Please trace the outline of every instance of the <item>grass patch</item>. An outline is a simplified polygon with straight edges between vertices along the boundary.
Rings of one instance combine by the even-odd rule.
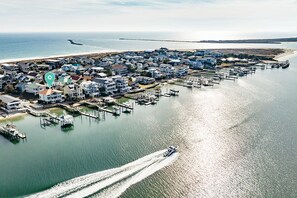
[[[48,111],[51,113],[56,114],[59,116],[65,114],[65,111],[63,109],[59,108],[52,108]]]
[[[116,99],[116,102],[121,104],[125,103],[129,101],[129,99],[124,97],[120,97],[122,98]]]

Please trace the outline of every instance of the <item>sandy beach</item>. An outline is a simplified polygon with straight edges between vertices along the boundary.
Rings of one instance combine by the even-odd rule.
[[[284,53],[280,54],[275,57],[276,60],[281,61],[287,60],[289,58],[293,57],[297,55],[297,51],[292,49],[286,49]]]
[[[20,119],[23,119],[21,118],[27,115],[27,113],[16,113],[14,114],[9,115],[6,117],[2,117],[1,115],[0,120],[0,122],[8,121],[12,121]]]

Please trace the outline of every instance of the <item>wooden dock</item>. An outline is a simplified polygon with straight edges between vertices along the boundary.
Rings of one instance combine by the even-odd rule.
[[[127,105],[123,104],[122,104],[115,102],[115,106],[116,105],[120,107],[132,110],[134,109],[133,104],[132,102],[132,106]]]
[[[2,126],[0,128],[0,134],[12,141],[19,141],[21,139],[25,139],[27,138],[25,133],[22,133],[16,128],[17,127],[11,124],[6,124],[8,125]]]

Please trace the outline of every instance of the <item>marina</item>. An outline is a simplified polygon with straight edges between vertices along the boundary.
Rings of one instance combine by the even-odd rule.
[[[290,197],[295,193],[294,151],[296,145],[291,142],[295,139],[295,110],[295,58],[291,58],[286,65],[286,58],[273,63],[254,61],[253,57],[232,57],[238,61],[251,61],[248,63],[223,61],[230,57],[236,50],[216,60],[224,62],[214,69],[207,62],[213,59],[197,56],[202,50],[191,50],[190,52],[160,49],[152,45],[157,51],[117,53],[101,60],[87,56],[73,56],[69,59],[60,57],[42,60],[29,66],[38,70],[36,79],[40,79],[38,72],[48,71],[50,67],[56,67],[57,89],[42,91],[42,96],[31,94],[31,98],[24,98],[27,94],[4,101],[23,105],[29,115],[15,119],[9,113],[1,125],[11,123],[27,137],[22,143],[12,144],[7,137],[0,137],[0,154],[3,161],[0,165],[0,197],[14,197],[35,196],[39,193],[51,196],[65,193],[65,188],[70,189],[63,196],[79,195],[104,197],[111,196],[128,198],[149,197],[207,197],[211,196],[226,197],[231,195],[235,197],[274,197]],[[122,72],[123,68],[113,64],[129,65],[140,70],[138,74],[132,73],[118,75],[115,71]],[[8,77],[13,83],[16,77],[24,84],[23,77],[30,77],[31,73],[20,73]],[[111,62],[110,73],[101,69],[106,62]],[[43,84],[34,84],[26,87],[29,92],[31,88],[42,88]],[[170,63],[159,62],[164,56],[174,60]],[[216,51],[204,50],[204,53],[213,53],[204,57],[215,57]],[[97,80],[103,73],[109,73],[105,81]],[[87,41],[77,38],[86,45],[77,48],[87,47]],[[68,39],[61,39],[65,45],[75,47],[64,41]],[[206,66],[201,71],[199,62]],[[170,145],[174,145],[174,149],[165,148]],[[66,61],[59,65],[55,61]],[[152,73],[156,77],[154,83]],[[184,74],[188,67],[188,74]]]

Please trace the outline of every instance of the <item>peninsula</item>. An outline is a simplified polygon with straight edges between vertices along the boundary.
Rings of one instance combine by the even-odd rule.
[[[129,38],[118,38],[121,40],[128,40],[145,41],[149,41],[168,42],[174,42],[193,43],[224,43],[228,44],[229,43],[248,44],[280,44],[284,42],[297,42],[297,37],[294,37],[290,38],[283,38],[265,39],[249,39],[231,40],[202,40],[198,41],[192,40],[177,40],[159,39],[155,39]]]
[[[257,69],[265,69],[288,68],[290,64],[288,61],[281,62],[274,59],[279,55],[292,52],[290,50],[278,49],[222,49],[200,50],[172,50],[164,48],[153,50],[104,53],[71,56],[19,61],[1,64],[0,72],[4,75],[0,75],[1,88],[3,92],[0,96],[0,113],[5,120],[16,114],[28,113],[41,118],[40,123],[44,126],[61,122],[61,126],[74,124],[71,117],[60,117],[43,110],[50,108],[62,108],[69,112],[85,116],[94,119],[100,119],[108,113],[118,116],[122,113],[130,113],[135,106],[126,103],[130,99],[141,105],[155,105],[162,96],[166,97],[177,96],[180,91],[171,89],[163,94],[159,86],[164,83],[170,83],[180,86],[191,88],[198,88],[217,85],[223,80],[234,80],[247,75],[255,73]],[[50,89],[44,81],[44,76],[49,72],[56,76]],[[81,110],[81,106],[91,107],[99,112],[95,115],[86,113]],[[8,134],[12,137],[20,137],[12,133],[8,133],[5,127],[3,134]],[[144,93],[149,89],[155,89]]]

